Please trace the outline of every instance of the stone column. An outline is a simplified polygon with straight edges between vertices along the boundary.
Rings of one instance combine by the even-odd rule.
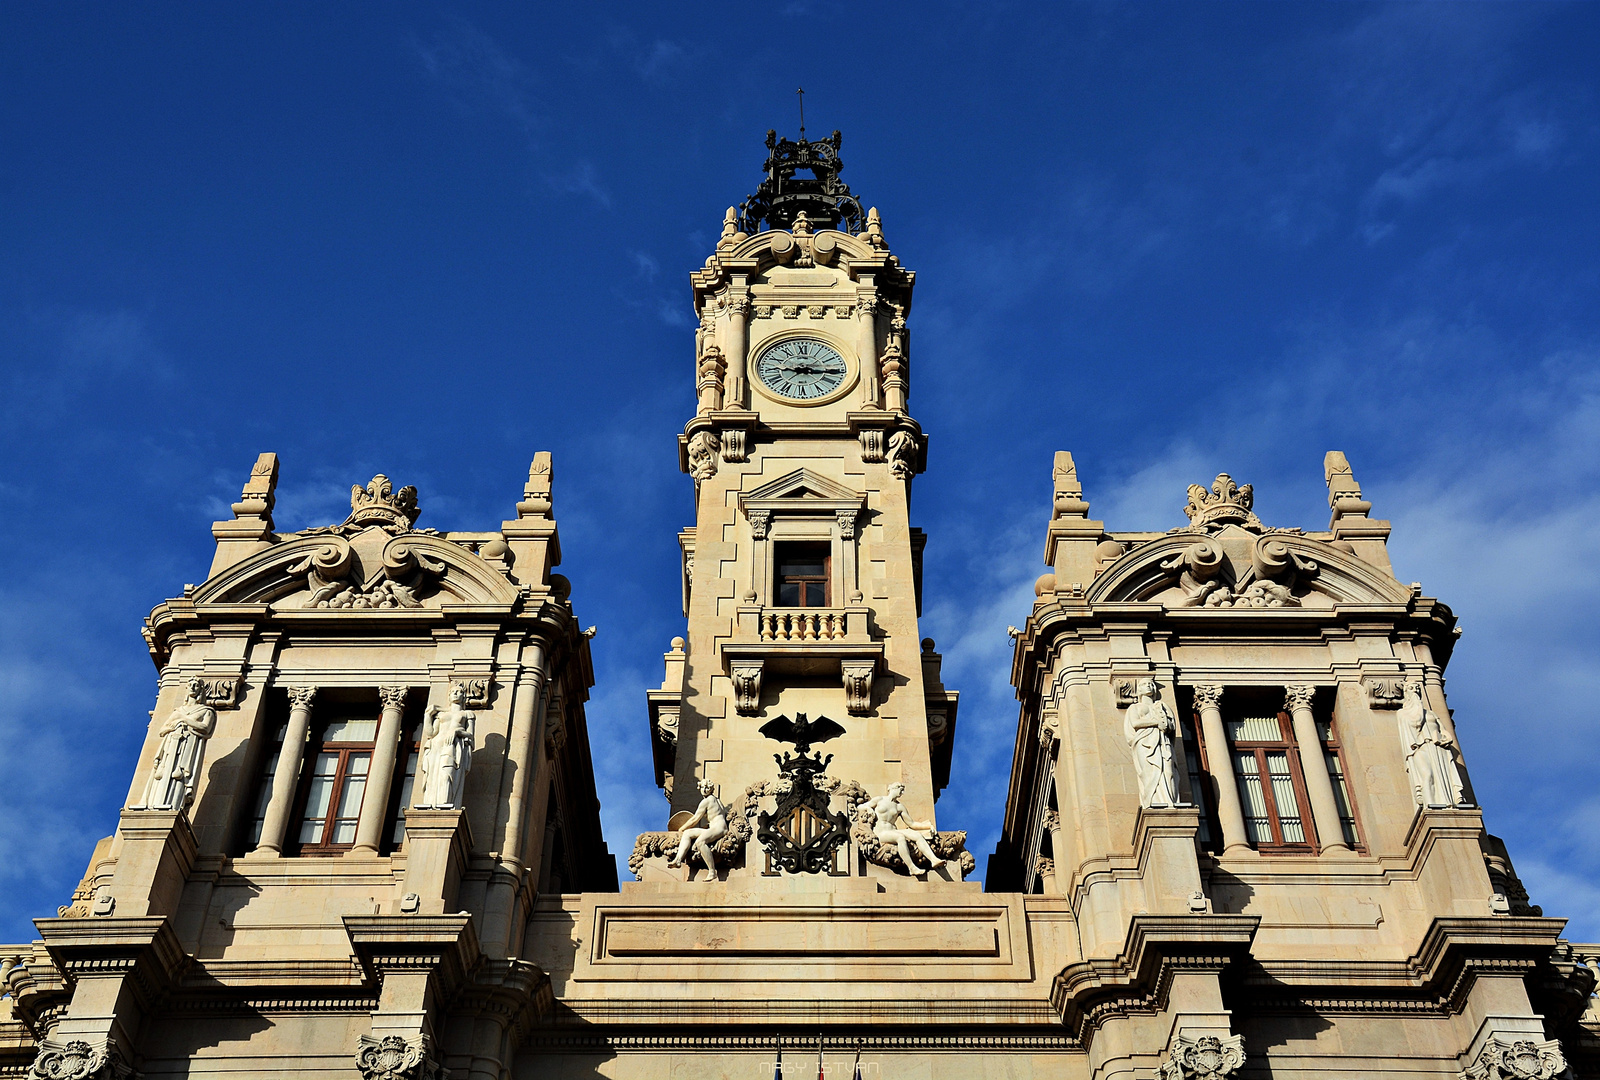
[[[1221,685],[1201,685],[1194,688],[1195,702],[1201,713],[1202,737],[1208,750],[1208,760],[1216,791],[1218,816],[1223,836],[1224,853],[1250,849],[1228,742],[1220,711],[1220,702],[1224,689]]]
[[[1293,728],[1320,847],[1324,853],[1348,853],[1351,849],[1344,839],[1333,783],[1325,762],[1323,746],[1317,730],[1311,706],[1317,688],[1313,685],[1293,685],[1285,688],[1286,706],[1292,714]]]
[[[308,734],[313,701],[317,690],[315,686],[294,686],[286,689],[292,706],[284,741],[273,776],[271,792],[260,839],[255,851],[267,855],[281,855]]]
[[[881,408],[876,322],[877,297],[875,293],[862,293],[856,307],[857,339],[857,349],[863,385],[863,407]]]
[[[403,685],[380,688],[382,710],[365,792],[359,816],[353,852],[377,856],[382,837],[390,789],[395,769],[401,721],[409,688]]]
[[[745,409],[747,402],[747,375],[748,321],[751,311],[751,303],[748,297],[743,295],[730,298],[728,309],[728,328],[726,336],[727,345],[724,358],[727,366],[727,388],[724,407],[731,409]]]

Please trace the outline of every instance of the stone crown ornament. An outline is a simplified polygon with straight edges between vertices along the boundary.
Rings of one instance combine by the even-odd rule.
[[[1253,485],[1238,486],[1228,473],[1220,473],[1214,481],[1209,491],[1203,485],[1191,484],[1188,488],[1188,502],[1184,509],[1192,528],[1205,529],[1230,524],[1236,524],[1255,529],[1263,528],[1262,523],[1251,511],[1253,496]]]
[[[407,485],[395,492],[388,477],[378,473],[366,486],[351,485],[351,513],[344,524],[362,526],[375,525],[406,530],[411,529],[420,515],[416,487]]]

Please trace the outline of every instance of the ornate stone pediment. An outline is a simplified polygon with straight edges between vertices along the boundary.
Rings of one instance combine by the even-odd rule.
[[[443,604],[511,604],[518,598],[517,588],[478,555],[439,536],[416,532],[392,535],[386,528],[373,524],[348,537],[329,532],[296,536],[229,567],[196,589],[191,598],[197,604],[269,603],[280,609],[369,610],[437,607]]]
[[[740,502],[748,508],[763,509],[766,503],[777,501],[791,504],[795,501],[816,505],[819,510],[826,509],[824,504],[835,503],[859,506],[865,501],[863,495],[807,468],[801,468],[763,485],[743,495]]]
[[[1406,603],[1411,592],[1379,569],[1330,543],[1290,532],[1255,533],[1231,522],[1204,536],[1185,529],[1135,547],[1107,567],[1087,590],[1088,602],[1159,602],[1171,608],[1251,608],[1330,607],[1336,603],[1381,604]]]

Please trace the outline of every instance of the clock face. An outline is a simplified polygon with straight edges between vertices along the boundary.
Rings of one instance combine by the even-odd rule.
[[[782,341],[764,350],[756,361],[755,372],[763,385],[779,396],[801,402],[813,401],[829,396],[843,384],[847,374],[847,365],[840,353],[830,346],[816,339],[795,338]]]

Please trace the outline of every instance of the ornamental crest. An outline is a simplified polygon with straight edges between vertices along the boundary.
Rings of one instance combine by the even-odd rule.
[[[1204,529],[1227,524],[1236,524],[1256,530],[1262,529],[1263,525],[1251,511],[1253,496],[1253,485],[1238,486],[1228,474],[1222,473],[1217,476],[1209,491],[1202,485],[1192,483],[1188,488],[1188,502],[1184,509],[1190,521],[1190,528]]]
[[[444,1080],[449,1073],[429,1058],[426,1038],[411,1042],[398,1035],[388,1035],[379,1040],[363,1034],[359,1041],[356,1057],[357,1068],[365,1080]]]
[[[1179,1031],[1167,1059],[1160,1067],[1160,1080],[1221,1080],[1240,1067],[1245,1059],[1241,1035],[1222,1037],[1209,1035],[1193,1038]]]
[[[131,1070],[122,1060],[116,1049],[107,1043],[97,1048],[82,1040],[75,1040],[62,1044],[46,1038],[41,1045],[39,1053],[30,1069],[29,1076],[38,1080],[121,1080],[129,1075]]]
[[[793,743],[799,753],[774,755],[780,770],[775,811],[762,811],[757,817],[757,838],[766,849],[772,866],[791,873],[825,873],[833,869],[835,852],[850,836],[849,814],[831,811],[831,792],[820,786],[817,778],[832,760],[832,755],[808,754],[812,743],[826,741],[845,733],[843,726],[823,716],[809,722],[805,713],[797,713],[793,720],[781,715],[760,728],[761,734],[777,741]]]
[[[1537,1041],[1528,1039],[1507,1041],[1497,1035],[1490,1037],[1474,1064],[1460,1074],[1463,1080],[1552,1080],[1566,1071],[1567,1065],[1557,1040]]]

